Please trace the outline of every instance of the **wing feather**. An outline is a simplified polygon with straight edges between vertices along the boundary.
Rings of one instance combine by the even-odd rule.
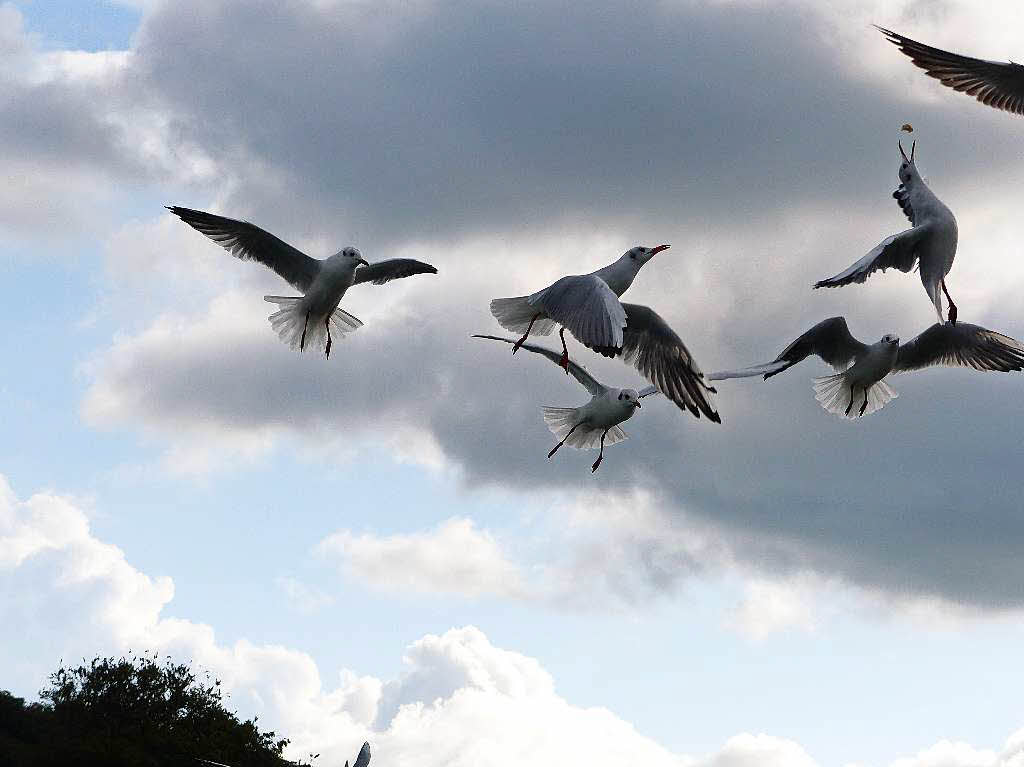
[[[973,58],[942,50],[916,41],[884,28],[877,27],[882,34],[912,60],[914,64],[946,86],[973,96],[981,103],[1016,114],[1024,114],[1024,66],[1011,62],[1006,63]]]
[[[419,274],[437,274],[437,269],[431,265],[414,259],[390,259],[363,266],[356,270],[353,285],[368,282],[378,285],[383,284],[395,279],[403,278]]]
[[[574,361],[570,360],[568,364],[570,374],[583,385],[592,396],[597,396],[606,388],[592,376],[585,368]],[[534,344],[524,343],[520,348],[543,355],[551,360],[561,368],[561,353]],[[512,339],[482,334],[475,334],[471,337],[500,341],[513,345],[517,342]]]
[[[167,206],[167,209],[189,225],[229,251],[232,255],[242,260],[256,261],[271,269],[299,290],[305,293],[320,272],[320,262],[312,258],[270,233],[251,223],[178,206]]]
[[[623,329],[626,324],[626,313],[618,298],[605,281],[595,275],[571,276],[561,278],[550,286],[530,296],[528,300],[530,304],[543,310],[548,316],[566,329],[583,344],[592,348],[601,347],[622,348]]]
[[[926,229],[925,226],[911,228],[886,238],[866,255],[845,270],[831,277],[814,283],[814,288],[845,286],[854,283],[863,283],[871,274],[880,269],[884,271],[888,268],[896,268],[903,272],[910,272],[917,260],[916,247]]]
[[[1024,345],[1012,337],[970,323],[936,323],[907,343],[900,346],[894,372],[905,372],[938,365],[956,367],[967,367],[982,371],[1010,372],[1024,370]]]

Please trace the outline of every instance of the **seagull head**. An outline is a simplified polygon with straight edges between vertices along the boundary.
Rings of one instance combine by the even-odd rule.
[[[353,270],[360,265],[369,266],[368,262],[362,258],[360,251],[356,247],[348,246],[332,256],[332,260],[339,261],[346,264],[350,264]]]
[[[671,245],[665,244],[653,247],[641,246],[636,246],[624,253],[620,260],[630,262],[638,268],[646,263],[658,253],[669,248]]]
[[[881,340],[882,343],[895,346],[899,344],[899,336],[890,333],[883,336]]]
[[[639,401],[639,396],[637,391],[632,389],[624,389],[619,391],[617,398],[625,405],[631,405],[634,409],[642,407]]]
[[[908,157],[904,150],[901,142],[899,142],[899,148],[902,160],[899,170],[899,179],[902,184],[906,184],[912,179],[918,175],[914,156],[916,148],[916,139],[912,144],[910,156]]]

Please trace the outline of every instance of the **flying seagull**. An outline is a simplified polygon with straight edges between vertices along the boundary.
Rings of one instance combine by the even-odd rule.
[[[325,260],[312,258],[266,231],[251,223],[178,206],[168,206],[168,210],[240,259],[256,261],[273,270],[303,294],[299,297],[265,296],[266,301],[276,304],[280,309],[268,317],[274,330],[292,349],[323,348],[328,359],[333,341],[332,332],[342,337],[362,326],[361,321],[339,307],[340,301],[351,285],[369,282],[380,284],[417,274],[438,273],[434,266],[412,259],[393,259],[369,264],[355,247],[347,247]]]
[[[912,228],[888,237],[857,262],[838,274],[814,284],[814,288],[838,287],[854,283],[863,283],[873,272],[893,267],[907,274],[918,263],[922,283],[937,312],[940,322],[943,320],[940,290],[945,294],[949,304],[948,318],[951,323],[956,323],[957,308],[950,296],[944,279],[950,270],[956,253],[958,234],[956,221],[950,209],[936,197],[919,175],[914,159],[916,140],[912,145],[911,156],[907,157],[900,142],[899,148],[902,160],[899,170],[900,185],[892,195],[912,224]]]
[[[923,44],[882,27],[875,27],[891,42],[895,45],[928,75],[939,80],[944,85],[972,96],[983,104],[1019,115],[1024,114],[1024,66],[1011,62],[1004,63],[973,58],[949,52]]]
[[[639,392],[633,389],[621,389],[609,387],[596,380],[584,367],[569,360],[567,368],[569,373],[585,387],[591,396],[590,401],[582,406],[566,408],[554,407],[542,407],[543,418],[550,431],[561,440],[548,453],[549,460],[565,443],[579,449],[592,449],[600,445],[600,454],[592,466],[592,472],[596,472],[603,460],[603,451],[606,444],[613,445],[629,438],[618,425],[632,417],[636,409],[641,408],[640,399],[658,392],[657,387],[647,386]],[[543,347],[496,336],[477,334],[472,337],[494,340],[510,344],[519,343],[519,347],[544,356],[563,367],[563,363],[558,353]]]
[[[832,317],[817,324],[794,341],[772,362],[739,370],[710,373],[706,378],[711,381],[760,375],[766,380],[815,354],[835,369],[837,374],[814,379],[816,398],[828,412],[851,419],[874,412],[898,396],[883,379],[889,374],[916,370],[932,366],[969,367],[977,370],[1006,372],[1024,370],[1024,345],[1011,337],[969,323],[936,323],[909,342],[901,345],[896,335],[887,334],[877,343],[866,345],[852,336],[843,317]]]
[[[528,296],[493,299],[490,305],[491,312],[504,329],[524,335],[511,349],[514,355],[532,332],[541,335],[549,335],[556,324],[562,325],[560,332],[563,350],[560,363],[568,374],[568,354],[564,334],[567,329],[579,341],[589,347],[621,348],[623,344],[623,329],[626,324],[626,315],[619,298],[631,285],[641,267],[658,253],[671,247],[667,244],[654,247],[636,246],[627,251],[613,263],[586,275],[570,275],[561,278],[546,288]]]

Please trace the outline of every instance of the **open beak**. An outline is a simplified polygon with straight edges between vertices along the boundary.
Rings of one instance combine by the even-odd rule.
[[[653,256],[662,251],[667,249],[671,246],[667,244],[663,244],[652,248],[650,256]]]
[[[357,263],[364,265],[364,266],[368,266],[370,265],[365,259],[360,258]]]
[[[638,399],[637,401],[634,402],[635,408],[637,408],[637,409],[641,408],[641,404]]]
[[[912,149],[910,157],[908,158],[902,146],[902,142],[899,142],[899,149],[901,154],[905,161],[912,163],[914,160],[914,156],[916,149],[916,140],[914,140],[912,144]]]

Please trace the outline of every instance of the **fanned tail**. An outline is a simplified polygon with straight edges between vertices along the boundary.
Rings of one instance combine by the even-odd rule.
[[[890,401],[899,396],[885,381],[879,381],[867,388],[865,405],[865,392],[863,388],[851,386],[845,372],[814,379],[815,396],[825,410],[843,418],[854,419],[877,411]]]
[[[528,296],[493,299],[490,304],[490,310],[501,326],[513,333],[524,334],[539,311],[538,307],[531,305],[528,300]],[[555,327],[555,322],[544,316],[536,318],[530,331],[531,335],[549,335]]]
[[[560,440],[565,439],[565,444],[580,449],[595,449],[600,446],[601,436],[604,430],[600,428],[594,428],[587,425],[580,426],[574,430],[577,420],[578,408],[570,408],[542,407],[542,411],[545,422],[551,432]],[[605,439],[606,447],[628,439],[628,434],[617,425],[610,428]]]
[[[307,314],[300,297],[264,296],[265,300],[275,304],[279,307],[278,311],[269,316],[270,323],[283,342],[293,349],[325,351],[327,339],[327,329],[322,315]],[[344,335],[357,329],[363,324],[360,320],[339,308],[335,309],[330,318],[331,334],[332,342],[340,341]]]

